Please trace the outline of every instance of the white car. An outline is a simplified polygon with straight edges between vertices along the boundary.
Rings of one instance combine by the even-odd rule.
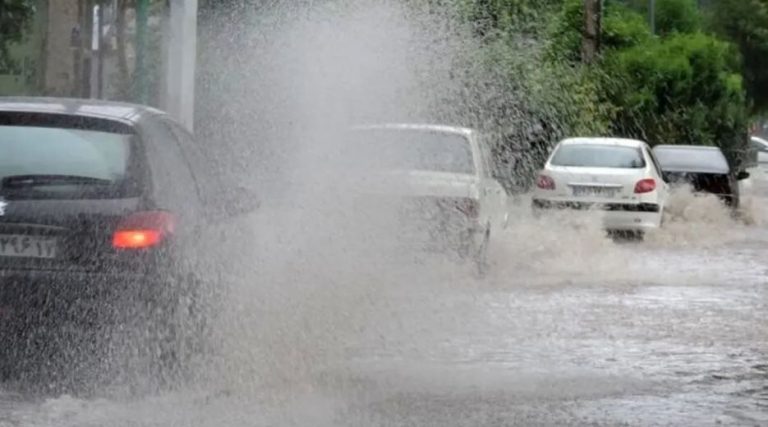
[[[611,231],[643,232],[660,226],[669,191],[658,162],[650,148],[644,141],[615,138],[575,138],[563,140],[557,145],[537,178],[532,205],[536,210],[556,208],[583,209],[593,209],[603,213],[604,228]]]
[[[436,238],[463,257],[473,260],[482,274],[487,266],[487,251],[491,235],[506,227],[508,219],[508,195],[503,186],[494,178],[491,152],[486,140],[476,130],[460,127],[414,124],[383,124],[354,127],[349,133],[341,156],[350,162],[341,169],[357,169],[356,177],[365,176],[364,180],[354,179],[364,183],[361,192],[371,196],[399,200],[404,209],[403,220],[419,229],[432,231],[431,238]]]
[[[768,163],[768,141],[760,137],[755,136],[751,136],[750,139],[751,144],[751,148],[757,152],[757,167],[764,166]]]
[[[735,209],[740,207],[743,199],[749,200],[751,189],[750,174],[746,171],[734,171],[729,164],[726,157],[720,148],[712,146],[690,145],[657,145],[652,151],[658,160],[667,179],[673,185],[689,185],[694,192],[711,194],[720,198],[726,205]]]

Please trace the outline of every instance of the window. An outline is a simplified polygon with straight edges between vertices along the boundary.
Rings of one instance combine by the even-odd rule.
[[[647,156],[650,158],[658,175],[663,177],[663,170],[661,167],[652,150],[648,150],[646,149]]]
[[[664,169],[668,171],[685,171],[698,172],[721,173],[728,173],[730,169],[726,159],[721,151],[716,148],[688,147],[657,147],[654,151]]]
[[[495,169],[493,159],[491,158],[490,145],[486,137],[478,137],[477,142],[481,160],[483,165],[484,172],[483,176],[489,178],[493,178]]]
[[[626,146],[612,145],[588,144],[564,144],[559,147],[551,160],[551,164],[556,166],[575,167],[616,168],[625,168],[640,169],[645,167],[646,163],[639,148]]]
[[[128,185],[137,178],[131,163],[137,141],[130,128],[121,124],[79,118],[72,116],[10,115],[5,114],[0,119],[0,193],[7,198],[31,198],[35,199],[114,198],[136,196],[135,186]]]
[[[347,163],[347,167],[368,169],[413,170],[469,174],[475,174],[475,167],[470,142],[463,136],[457,134],[417,130],[385,129],[354,131],[343,156]]]
[[[195,186],[196,193],[202,198],[204,194],[203,189],[200,188],[204,180],[199,179],[198,175],[203,174],[203,170],[207,167],[202,161],[199,149],[193,136],[185,129],[179,125],[169,120],[163,120],[162,123],[170,132],[174,137],[175,143],[172,149],[179,159],[187,166],[191,179]]]

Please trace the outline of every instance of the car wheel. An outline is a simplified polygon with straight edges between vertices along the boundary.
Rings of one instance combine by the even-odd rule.
[[[193,379],[195,361],[206,352],[209,334],[208,311],[203,297],[204,283],[191,274],[173,279],[168,292],[163,292],[161,297],[150,302],[147,330],[148,341],[146,346],[149,365],[155,387],[162,388],[174,387]]]

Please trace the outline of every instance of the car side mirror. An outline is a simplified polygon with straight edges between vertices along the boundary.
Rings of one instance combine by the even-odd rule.
[[[750,177],[750,173],[745,171],[742,171],[737,174],[737,180],[739,180],[739,181],[748,179]]]

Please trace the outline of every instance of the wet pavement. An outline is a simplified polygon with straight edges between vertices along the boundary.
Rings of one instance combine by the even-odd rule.
[[[0,426],[503,426],[598,425],[603,426],[768,425],[768,228],[760,224],[745,226],[720,218],[700,217],[688,224],[672,224],[666,235],[650,236],[646,242],[617,244],[588,229],[564,233],[557,223],[519,225],[503,236],[493,275],[481,283],[471,279],[462,269],[439,263],[401,270],[369,264],[347,271],[343,263],[318,269],[307,261],[296,263],[286,255],[281,263],[270,262],[262,277],[285,279],[258,294],[272,300],[233,308],[233,318],[245,319],[247,311],[263,311],[259,316],[226,328],[221,360],[211,362],[212,378],[202,385],[150,396],[127,397],[105,391],[103,396],[38,395],[18,394],[10,384],[0,396]],[[285,288],[310,280],[334,282],[331,286]],[[267,253],[296,251],[296,247],[276,245]],[[286,278],[286,270],[303,272]]]

